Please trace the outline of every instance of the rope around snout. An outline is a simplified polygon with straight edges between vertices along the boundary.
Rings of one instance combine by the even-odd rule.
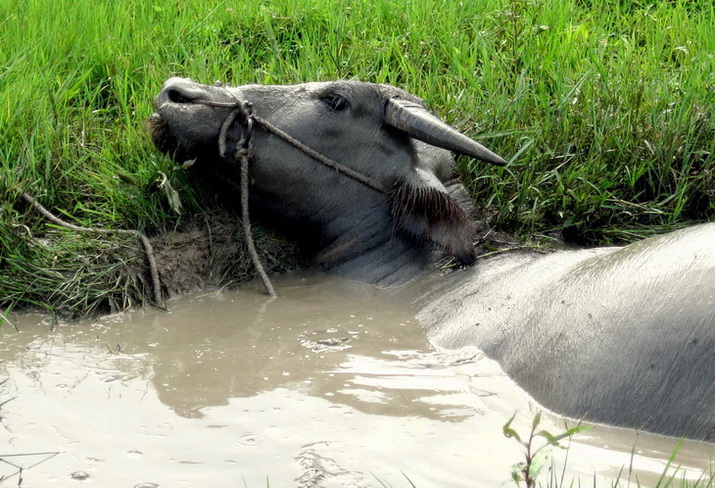
[[[248,101],[241,101],[231,92],[226,90],[227,95],[236,100],[236,102],[226,103],[197,100],[191,103],[224,108],[233,108],[224,121],[219,133],[219,151],[221,156],[225,158],[226,150],[226,141],[228,130],[235,120],[239,111],[244,115],[247,125],[255,123],[261,126],[266,132],[270,133],[309,156],[313,159],[332,169],[345,175],[382,194],[390,193],[378,182],[364,174],[347,167],[307,146],[270,122],[257,115]],[[249,134],[244,140],[251,139]]]

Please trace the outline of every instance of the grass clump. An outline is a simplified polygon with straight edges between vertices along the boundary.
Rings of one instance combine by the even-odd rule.
[[[110,298],[100,290],[127,284],[112,273],[121,273],[124,243],[103,242],[53,230],[17,197],[25,190],[51,210],[85,227],[135,229],[156,235],[215,205],[212,198],[187,184],[184,174],[151,147],[143,122],[151,113],[151,101],[165,78],[174,75],[187,76],[209,84],[217,79],[234,83],[286,83],[345,78],[398,85],[422,97],[450,123],[512,160],[505,170],[460,158],[459,167],[476,202],[490,211],[493,225],[522,235],[557,234],[582,245],[622,242],[715,217],[715,184],[713,175],[715,84],[715,5],[705,0],[662,2],[502,0],[475,2],[364,0],[268,0],[252,2],[158,1],[92,2],[88,0],[0,0],[0,247],[0,305],[35,303],[49,307],[66,306],[78,315],[103,304],[124,305],[124,298]],[[79,288],[64,298],[49,298],[76,275]],[[36,246],[32,240],[51,239],[52,245]],[[83,283],[88,296],[80,298]]]
[[[579,434],[590,430],[595,427],[578,422],[574,427],[566,427],[562,432],[554,433],[540,428],[542,415],[540,411],[533,416],[531,428],[527,436],[521,436],[512,426],[516,414],[510,418],[503,427],[503,434],[519,443],[523,447],[524,459],[512,466],[511,479],[517,487],[534,488],[541,486],[550,488],[567,487],[582,487],[580,479],[567,480],[565,475],[568,463],[567,455],[561,473],[557,473],[552,464],[547,470],[549,474],[545,482],[544,468],[548,466],[550,454],[548,449],[553,448],[569,449],[571,441]],[[695,481],[688,480],[680,466],[674,462],[682,444],[682,438],[677,443],[663,469],[662,473],[652,486],[656,488],[678,487],[683,488],[712,488],[715,484],[715,475],[712,471],[709,475],[704,473]],[[633,470],[634,446],[631,452],[631,464],[626,472],[624,468],[615,479],[609,482],[610,488],[626,488],[643,486]],[[597,487],[595,474],[590,486]]]

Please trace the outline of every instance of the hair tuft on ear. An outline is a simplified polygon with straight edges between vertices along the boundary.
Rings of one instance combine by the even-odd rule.
[[[420,242],[431,242],[435,244],[461,264],[469,266],[473,265],[476,260],[476,253],[474,243],[476,236],[474,224],[461,207],[446,192],[431,186],[416,186],[405,180],[398,180],[392,185],[391,196],[393,201],[392,212],[396,231]]]

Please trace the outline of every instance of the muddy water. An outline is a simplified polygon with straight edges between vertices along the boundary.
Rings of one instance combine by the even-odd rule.
[[[4,325],[0,345],[0,405],[0,470],[0,476],[12,476],[22,465],[22,487],[71,486],[126,487],[370,487],[374,486],[417,487],[492,487],[508,485],[512,465],[521,459],[521,447],[501,434],[501,426],[516,412],[515,429],[525,434],[536,407],[493,363],[471,348],[454,352],[433,350],[426,342],[406,290],[386,290],[316,274],[294,274],[275,280],[280,297],[271,301],[252,286],[242,290],[204,292],[169,303],[170,312],[149,309],[99,318],[92,322],[59,324],[52,332],[44,316],[24,316],[15,321],[20,333]],[[599,427],[572,443],[564,479],[578,477],[591,487],[594,474],[609,480],[633,462],[640,483],[653,483],[677,443],[673,439]],[[715,457],[714,445],[686,442],[677,458],[688,476],[697,478]],[[565,452],[556,450],[552,458],[560,478]],[[548,417],[544,427],[558,431],[561,419]],[[16,474],[2,485],[15,486],[19,480]]]

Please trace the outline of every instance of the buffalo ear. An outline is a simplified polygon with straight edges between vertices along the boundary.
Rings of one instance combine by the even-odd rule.
[[[470,266],[476,262],[476,253],[474,244],[476,237],[475,225],[456,201],[452,199],[439,181],[432,175],[418,169],[418,177],[413,180],[401,179],[394,182],[390,193],[393,201],[392,212],[396,231],[402,234],[421,242],[429,241],[435,244],[452,257],[460,264]]]

